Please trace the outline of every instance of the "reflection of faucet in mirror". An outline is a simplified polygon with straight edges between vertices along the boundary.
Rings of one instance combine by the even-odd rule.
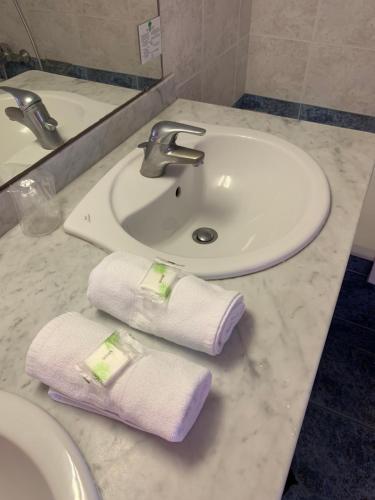
[[[95,126],[118,108],[135,99],[153,99],[152,95],[144,95],[162,79],[162,70],[160,50],[161,34],[158,0],[123,2],[101,2],[107,6],[99,12],[95,9],[88,8],[74,19],[75,23],[67,22],[69,0],[61,0],[61,12],[57,13],[47,7],[48,2],[37,2],[41,12],[34,16],[26,0],[0,0],[0,90],[2,85],[34,92],[41,98],[37,107],[45,106],[49,114],[59,122],[56,132],[46,130],[41,122],[29,124],[29,120],[33,107],[23,112],[8,94],[0,92],[0,189],[25,170],[44,161],[51,161],[51,154],[58,152],[67,142],[79,141],[87,129]],[[100,156],[107,143],[113,143],[118,139],[127,135],[127,128],[120,127],[121,132],[103,138],[103,147],[95,148],[95,158]],[[57,17],[65,25],[63,37],[56,28]],[[42,18],[49,19],[44,22],[42,37],[40,22]],[[4,36],[3,25],[12,27]],[[108,125],[113,126],[114,117],[108,117]],[[142,46],[133,40],[142,37]],[[64,140],[53,141],[57,134]],[[77,147],[85,147],[86,142],[82,141]],[[98,40],[98,30],[103,36]],[[143,113],[136,113],[141,120]],[[121,111],[121,116],[128,111]],[[142,105],[134,102],[134,106]],[[17,120],[12,123],[9,119]]]
[[[3,64],[11,62],[16,62],[29,63],[31,59],[30,55],[26,49],[22,49],[17,53],[12,50],[9,45],[4,43],[0,43],[0,64]]]
[[[204,158],[204,152],[180,146],[176,144],[177,133],[187,133],[201,136],[207,133],[205,129],[175,122],[165,121],[161,121],[154,125],[148,142],[143,143],[137,146],[144,149],[144,158],[140,172],[143,176],[153,178],[162,176],[167,165],[181,165],[190,164],[194,166],[200,165]]]
[[[0,86],[0,90],[9,93],[15,98],[18,108],[14,107],[9,107],[4,110],[10,120],[17,121],[31,130],[40,144],[45,149],[51,150],[61,145],[63,141],[57,129],[58,122],[53,118],[49,114],[39,95],[30,91],[7,86]]]

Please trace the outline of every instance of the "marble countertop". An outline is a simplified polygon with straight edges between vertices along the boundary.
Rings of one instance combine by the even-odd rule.
[[[38,239],[26,238],[17,226],[0,239],[0,270],[2,293],[0,308],[0,388],[19,394],[44,408],[64,426],[82,450],[105,500],[177,500],[274,500],[281,495],[336,301],[375,157],[375,136],[365,133],[184,100],[178,100],[155,119],[188,120],[250,128],[270,132],[303,148],[322,166],[329,180],[332,191],[332,212],[326,225],[318,237],[295,257],[271,269],[248,276],[220,281],[223,287],[240,290],[246,297],[247,312],[220,356],[215,358],[177,346],[141,333],[135,336],[149,346],[170,351],[207,366],[213,372],[213,389],[197,422],[183,444],[172,444],[114,421],[55,403],[48,398],[46,388],[24,374],[25,354],[32,339],[47,321],[66,311],[77,311],[104,324],[118,325],[117,321],[90,308],[85,294],[89,272],[104,257],[104,252],[86,242],[65,234],[61,228],[49,236]],[[69,214],[87,191],[122,157],[148,136],[150,128],[148,124],[62,191],[59,196],[65,215]]]
[[[0,85],[8,85],[33,91],[43,90],[46,91],[61,91],[75,93],[101,102],[119,106],[123,104],[141,92],[138,90],[96,82],[37,70],[31,70],[20,74],[7,80],[1,81]]]

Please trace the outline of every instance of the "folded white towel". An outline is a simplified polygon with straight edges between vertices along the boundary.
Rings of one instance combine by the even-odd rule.
[[[166,305],[159,306],[150,304],[148,309],[146,303],[139,300],[140,284],[152,263],[146,259],[123,252],[115,252],[104,258],[90,273],[87,296],[91,304],[133,327],[166,339],[184,346],[213,355],[219,354],[245,310],[243,296],[238,292],[226,290],[219,286],[207,282],[193,275],[185,275],[176,283]]]
[[[209,392],[211,384],[211,374],[207,369],[169,353],[146,350],[144,355],[124,370],[112,385],[98,389],[95,383],[87,384],[77,368],[113,331],[87,319],[77,313],[66,313],[50,321],[37,335],[30,346],[26,359],[26,373],[51,387],[49,395],[54,399],[116,419],[136,428],[155,434],[169,441],[179,442],[185,438],[198,416]],[[132,343],[142,347],[135,339],[130,338]]]

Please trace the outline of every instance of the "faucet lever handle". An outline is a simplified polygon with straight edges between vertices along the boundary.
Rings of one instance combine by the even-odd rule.
[[[56,120],[50,116],[43,122],[43,124],[44,128],[49,131],[55,131],[58,125],[58,124],[57,120]]]
[[[152,129],[149,141],[154,143],[165,144],[173,144],[175,141],[178,133],[185,133],[202,136],[206,133],[205,129],[198,127],[171,121],[162,121],[155,124]]]

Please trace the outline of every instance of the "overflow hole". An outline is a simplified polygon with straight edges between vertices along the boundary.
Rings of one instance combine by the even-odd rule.
[[[175,193],[176,197],[179,197],[181,194],[181,188],[182,187],[178,186]]]

